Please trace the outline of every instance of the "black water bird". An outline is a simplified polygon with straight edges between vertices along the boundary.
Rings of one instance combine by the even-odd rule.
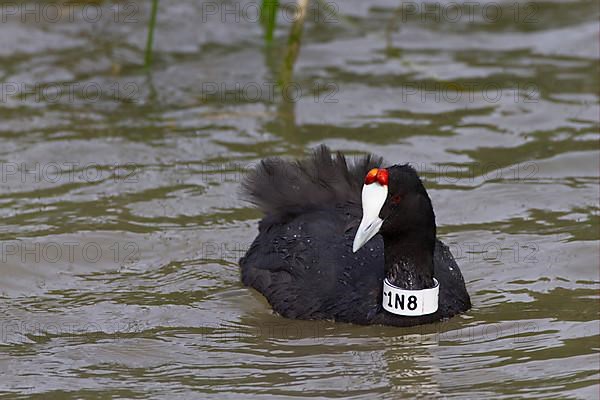
[[[381,169],[382,159],[371,155],[357,159],[350,166],[342,153],[332,154],[327,147],[321,146],[308,158],[293,162],[275,158],[263,160],[245,179],[243,186],[245,196],[266,214],[259,224],[259,234],[240,262],[242,282],[263,294],[276,312],[285,317],[299,319],[325,319],[360,324],[378,324],[400,326],[410,326],[438,321],[468,310],[471,305],[461,272],[448,247],[436,238],[435,216],[429,196],[415,170],[408,165],[395,165]]]

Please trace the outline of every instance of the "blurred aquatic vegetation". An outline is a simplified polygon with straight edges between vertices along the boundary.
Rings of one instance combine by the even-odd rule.
[[[297,0],[295,7],[295,13],[287,40],[287,44],[284,50],[283,60],[279,69],[275,74],[277,77],[276,81],[277,85],[281,87],[290,83],[292,79],[294,67],[299,54],[306,16],[308,11],[309,0]],[[274,34],[277,23],[277,15],[281,5],[279,0],[263,0],[261,4],[260,22],[264,31],[265,50],[268,54],[273,44]],[[154,33],[156,22],[158,6],[158,0],[152,0],[152,6],[149,20],[144,62],[144,66],[147,70],[152,64]],[[324,10],[330,15],[336,18],[338,17],[336,10],[328,3],[324,0],[315,0],[320,8]]]
[[[296,17],[291,27],[282,67],[279,74],[278,84],[282,86],[290,83],[292,78],[294,66],[296,62],[300,49],[303,30],[308,4],[308,0],[298,0],[298,8]],[[265,35],[266,40],[269,40],[267,36]]]
[[[278,0],[263,0],[261,5],[261,9],[260,20],[264,30],[265,39],[266,43],[271,43],[272,41],[275,28],[276,24],[276,19],[278,9],[280,4]]]
[[[149,21],[145,53],[144,67],[149,68],[152,62],[152,51],[154,35],[158,6],[158,0],[152,0],[152,6],[151,13]]]
[[[308,12],[309,4],[309,0],[297,0],[295,7],[295,13],[288,37],[286,47],[284,51],[283,61],[278,73],[277,84],[281,87],[288,85],[292,80],[294,67],[300,50],[306,17]],[[274,32],[277,21],[276,15],[280,4],[277,0],[263,0],[262,7],[263,12],[261,15],[263,19],[264,34],[265,44],[267,48],[272,45]],[[324,0],[314,0],[318,3],[317,7],[332,17],[338,19],[338,14],[333,6]],[[345,18],[344,22],[349,22]]]

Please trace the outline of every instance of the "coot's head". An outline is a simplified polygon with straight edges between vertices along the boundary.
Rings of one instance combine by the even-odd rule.
[[[353,242],[353,252],[357,251],[374,236],[380,232],[384,238],[408,237],[416,241],[422,241],[433,249],[436,233],[435,218],[430,199],[425,188],[415,170],[408,165],[396,165],[386,168],[374,168],[367,173],[362,191],[362,199],[363,217]]]

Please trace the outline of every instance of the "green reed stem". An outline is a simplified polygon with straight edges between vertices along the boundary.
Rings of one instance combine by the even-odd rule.
[[[148,32],[145,52],[145,56],[144,67],[149,68],[152,62],[152,52],[154,36],[154,32],[156,21],[157,12],[158,6],[158,0],[152,0],[152,6],[150,19],[148,27]]]

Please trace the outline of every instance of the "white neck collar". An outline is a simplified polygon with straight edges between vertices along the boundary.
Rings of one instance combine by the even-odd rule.
[[[434,287],[420,290],[414,290],[402,289],[393,285],[385,278],[383,282],[383,296],[382,305],[385,310],[393,314],[404,316],[420,316],[435,313],[438,309],[439,287],[439,282],[433,277]]]

